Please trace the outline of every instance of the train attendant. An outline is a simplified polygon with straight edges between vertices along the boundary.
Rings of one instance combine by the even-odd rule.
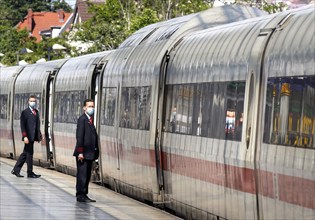
[[[22,167],[26,160],[27,166],[27,178],[38,178],[42,175],[38,175],[33,172],[33,160],[34,142],[36,141],[40,142],[42,140],[42,136],[40,130],[40,126],[39,113],[36,107],[36,96],[32,95],[28,99],[28,108],[22,111],[20,119],[20,123],[22,134],[22,141],[24,141],[24,147],[23,151],[19,157],[11,173],[17,177],[24,177],[20,173]]]
[[[93,123],[94,107],[94,101],[91,99],[86,99],[84,102],[84,114],[80,116],[77,122],[76,137],[76,146],[73,154],[76,158],[77,169],[76,182],[76,197],[78,202],[97,202],[91,199],[87,196],[88,192],[88,187],[91,175],[93,161],[97,159],[99,155],[98,140],[96,131],[95,127]]]

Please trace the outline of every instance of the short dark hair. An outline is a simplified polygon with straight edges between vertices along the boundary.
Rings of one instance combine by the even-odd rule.
[[[29,101],[31,98],[37,99],[38,98],[34,95],[30,95],[28,98]]]
[[[84,106],[86,106],[87,102],[94,102],[94,100],[92,99],[88,99],[84,100]]]

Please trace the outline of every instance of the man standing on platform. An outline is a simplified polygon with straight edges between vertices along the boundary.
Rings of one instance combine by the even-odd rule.
[[[94,107],[94,101],[91,99],[86,99],[84,102],[84,114],[80,116],[77,122],[76,137],[76,144],[75,149],[73,154],[76,158],[77,169],[76,182],[76,197],[78,202],[94,202],[96,201],[91,199],[87,196],[88,192],[88,186],[90,181],[93,161],[97,159],[99,155],[98,139],[95,127],[93,123]]]
[[[24,143],[24,147],[23,151],[19,157],[11,173],[17,177],[24,177],[20,173],[22,167],[26,160],[27,166],[27,178],[38,178],[42,175],[38,175],[33,172],[33,161],[34,143],[35,141],[39,142],[43,139],[40,130],[40,126],[39,113],[36,107],[36,96],[32,95],[28,97],[28,108],[22,111],[20,119],[20,123],[22,134],[22,140]]]

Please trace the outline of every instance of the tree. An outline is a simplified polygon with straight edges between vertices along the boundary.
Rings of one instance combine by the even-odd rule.
[[[158,22],[159,20],[156,14],[156,12],[151,9],[147,8],[146,8],[141,12],[143,13],[134,16],[132,20],[131,25],[129,32],[130,34],[150,24]]]
[[[25,47],[34,50],[35,46],[35,38],[29,37],[28,31],[26,30],[18,31],[14,28],[8,28],[4,26],[1,26],[0,29],[0,45],[1,51],[4,55],[4,56],[1,60],[1,62],[8,65],[12,65],[16,64],[17,56],[16,52]],[[29,61],[30,61],[30,57],[26,56],[24,57]]]
[[[157,12],[157,16],[158,16],[160,20],[166,20],[177,17],[182,16],[193,13],[208,9],[211,7],[210,1],[202,0],[144,0],[140,1],[137,1],[139,5],[144,5],[142,6],[146,8],[150,8],[153,10]]]
[[[76,27],[78,30],[71,40],[82,41],[86,43],[93,42],[93,46],[86,52],[94,52],[106,50],[110,50],[118,47],[118,46],[127,36],[128,19],[128,14],[119,0],[107,0],[105,4],[100,5],[96,5],[90,4],[90,12],[95,15],[90,19],[84,23]]]

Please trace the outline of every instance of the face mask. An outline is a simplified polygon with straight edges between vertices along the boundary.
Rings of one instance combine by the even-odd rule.
[[[32,108],[35,108],[36,104],[36,102],[29,102],[29,106]]]
[[[90,107],[91,108],[87,108],[86,113],[91,116],[94,114],[94,108]]]

